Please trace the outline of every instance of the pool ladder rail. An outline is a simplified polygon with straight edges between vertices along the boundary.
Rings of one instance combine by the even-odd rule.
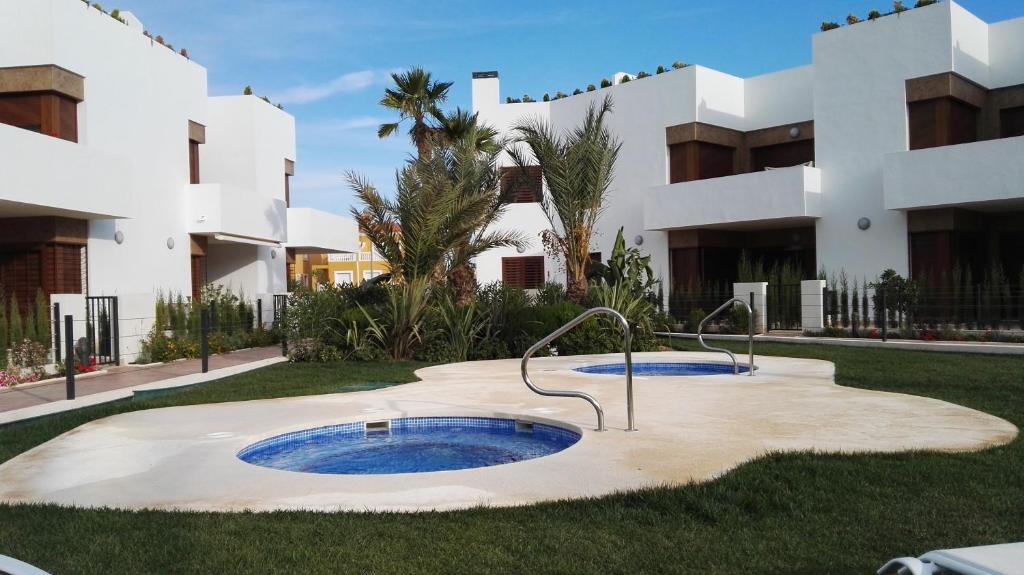
[[[753,344],[756,319],[750,304],[745,300],[738,297],[734,297],[724,303],[719,307],[708,315],[700,322],[697,332],[697,340],[701,347],[710,351],[717,351],[727,354],[733,362],[734,374],[739,374],[739,365],[735,355],[727,349],[709,346],[704,341],[702,337],[702,331],[706,323],[715,316],[731,306],[738,303],[746,307],[748,311],[748,325],[749,329],[748,342],[749,363],[748,368],[748,373],[750,377],[754,376],[754,361]]]
[[[583,399],[591,404],[596,411],[598,423],[596,431],[605,431],[605,422],[604,411],[597,399],[587,393],[579,391],[567,391],[543,389],[534,384],[528,373],[528,362],[534,353],[546,346],[559,337],[592,316],[600,314],[612,316],[621,326],[624,334],[623,340],[625,360],[628,431],[635,431],[631,351],[631,332],[628,321],[622,314],[615,310],[605,307],[596,307],[585,311],[530,347],[524,355],[521,364],[521,372],[523,380],[529,389],[540,395],[559,397],[571,397]]]

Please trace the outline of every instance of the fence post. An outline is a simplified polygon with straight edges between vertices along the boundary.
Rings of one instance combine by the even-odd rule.
[[[74,350],[73,331],[73,319],[71,315],[64,315],[65,329],[65,349],[66,363],[65,367],[66,375],[66,399],[71,400],[75,400],[75,376],[76,366]]]
[[[216,302],[212,298],[209,304],[210,322],[210,328],[216,330],[217,327],[216,324],[217,313],[216,315]]]
[[[54,347],[54,362],[61,362],[61,344],[62,346],[60,331],[60,303],[54,303],[52,312],[53,322],[53,327],[54,339],[53,343]]]
[[[751,291],[749,294],[749,302],[751,309],[751,316],[749,322],[751,336],[753,334],[756,327],[757,317],[754,296],[755,292]]]
[[[888,318],[887,317],[887,296],[888,286],[884,284],[881,290],[881,300],[882,312],[881,316],[882,320],[882,340],[883,342],[887,341]]]
[[[262,319],[263,318],[262,311],[262,298],[258,298],[256,303],[257,305],[257,314],[256,326],[257,330],[262,331],[264,326]]]
[[[112,309],[108,320],[111,321],[111,326],[113,354],[114,365],[120,365],[120,349],[119,326],[118,299],[116,296],[111,300],[112,305]]]
[[[283,297],[281,304],[279,324],[281,336],[282,355],[286,357],[288,356],[288,351],[287,328],[286,323],[287,299]]]
[[[201,313],[200,346],[202,373],[207,373],[209,368],[209,355],[208,340],[209,324],[210,318],[208,309],[202,309]]]

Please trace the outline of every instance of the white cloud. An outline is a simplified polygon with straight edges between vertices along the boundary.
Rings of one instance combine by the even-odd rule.
[[[396,120],[383,117],[366,115],[357,117],[333,119],[321,122],[311,123],[301,126],[301,131],[305,133],[316,133],[321,134],[341,132],[348,132],[372,128],[376,129],[380,124],[390,122]]]
[[[358,92],[374,86],[383,84],[390,80],[389,72],[382,70],[364,70],[345,74],[322,84],[294,86],[272,96],[271,99],[286,104],[305,104],[321,100],[339,94]]]

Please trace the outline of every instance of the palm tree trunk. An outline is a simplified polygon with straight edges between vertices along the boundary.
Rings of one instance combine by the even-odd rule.
[[[582,304],[588,293],[588,284],[585,276],[580,278],[574,277],[570,275],[567,282],[567,289],[566,294],[568,299],[573,302],[578,304]]]
[[[449,280],[455,293],[458,306],[465,306],[470,305],[474,302],[476,293],[476,281],[475,272],[471,266],[467,265],[463,265],[456,268],[452,269],[449,275]]]

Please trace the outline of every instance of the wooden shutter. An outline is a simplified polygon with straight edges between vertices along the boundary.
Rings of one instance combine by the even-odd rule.
[[[511,167],[501,168],[501,184],[503,190],[510,190],[511,202],[516,203],[532,203],[539,202],[542,197],[542,172],[540,166],[529,166],[524,169],[520,167]]]
[[[543,285],[545,276],[544,271],[544,256],[528,256],[526,257],[507,257],[502,259],[502,281],[510,286],[525,289],[537,289]]]

